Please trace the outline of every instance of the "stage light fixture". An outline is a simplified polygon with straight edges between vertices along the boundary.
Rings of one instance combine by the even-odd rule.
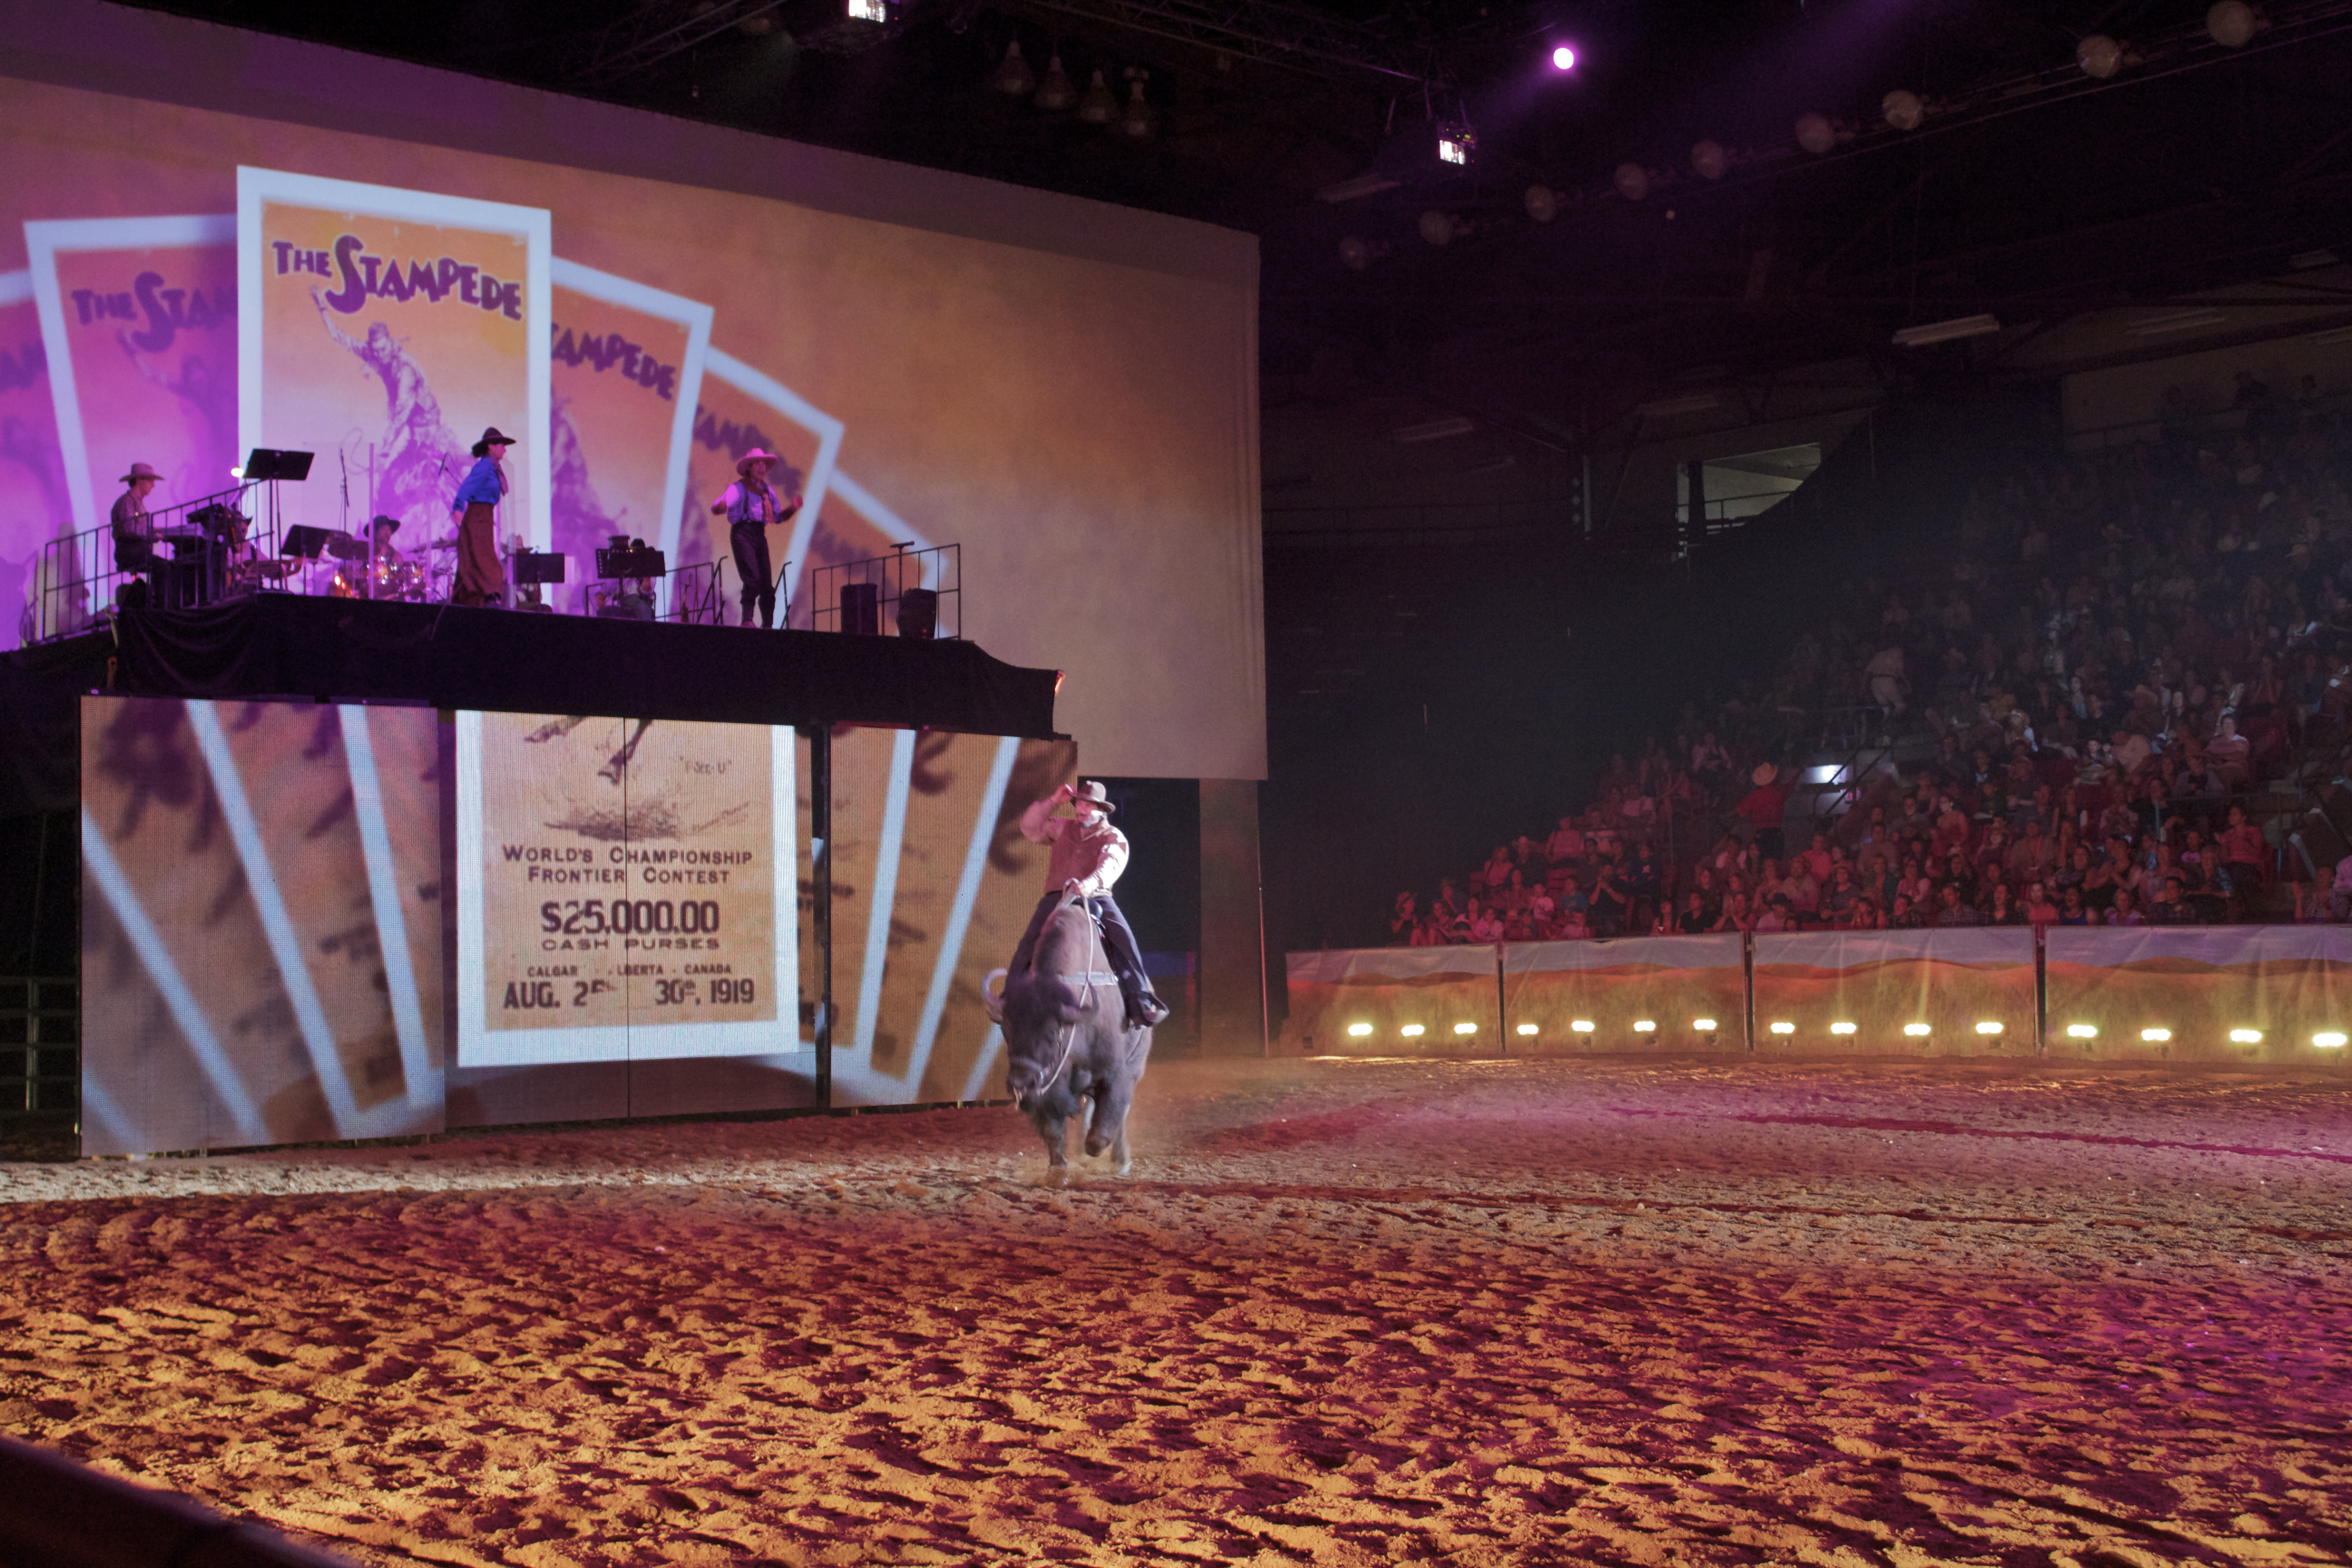
[[[2114,37],[2102,34],[2093,34],[2083,38],[2078,45],[2076,56],[2078,66],[2088,77],[2102,80],[2110,79],[2117,73],[2124,60],[2124,48]]]
[[[1694,1020],[1693,1026],[1696,1032],[1712,1032],[1717,1030],[1718,1026],[1717,1021],[1711,1017],[1704,1017]]]
[[[1537,1025],[1530,1023],[1524,1023],[1517,1026],[1516,1033],[1522,1037],[1534,1037],[1539,1032]]]
[[[1128,73],[1129,83],[1129,100],[1119,119],[1119,130],[1130,138],[1142,139],[1150,136],[1159,118],[1159,111],[1145,100],[1145,84],[1149,73],[1138,68],[1130,68]]]
[[[1418,1038],[1425,1033],[1424,1026],[1417,1024],[1404,1026],[1401,1031],[1402,1037],[1409,1038]]]
[[[1858,1026],[1852,1021],[1836,1021],[1830,1024],[1830,1032],[1835,1036],[1849,1037],[1857,1033]]]
[[[2262,24],[2252,6],[2244,0],[2219,0],[2208,11],[2206,18],[2207,30],[2215,42],[2224,47],[2235,49],[2245,46],[2261,28]]]
[[[2313,1046],[2324,1048],[2340,1048],[2346,1045],[2347,1037],[2344,1033],[2329,1031],[2315,1034],[2312,1039]]]
[[[1613,176],[1614,187],[1624,199],[1633,202],[1643,201],[1649,193],[1650,182],[1648,172],[1638,163],[1627,162],[1618,166]]]
[[[1370,1023],[1360,1022],[1349,1026],[1347,1032],[1352,1037],[1367,1037],[1374,1032],[1374,1027]]]
[[[1807,153],[1819,155],[1831,151],[1836,140],[1834,128],[1826,117],[1817,112],[1808,112],[1799,117],[1793,129],[1799,146]]]
[[[2264,1037],[2261,1030],[2249,1028],[2238,1028],[2231,1031],[2229,1037],[2232,1043],[2244,1044],[2259,1044]]]
[[[2152,1027],[2142,1029],[2140,1037],[2144,1042],[2154,1043],[2162,1043],[2168,1042],[2172,1037],[2169,1028]]]
[[[1580,1034],[1590,1034],[1595,1032],[1595,1024],[1590,1020],[1580,1019],[1572,1021],[1570,1026],[1572,1032]]]
[[[1033,70],[1023,58],[1018,38],[1009,43],[1003,60],[991,78],[992,85],[998,90],[1012,98],[1028,95],[1036,87],[1036,78]]]
[[[1633,1026],[1636,1033],[1654,1033],[1657,1026],[1654,1020],[1643,1019],[1635,1021]]]
[[[1539,184],[1528,185],[1523,196],[1524,209],[1534,221],[1547,224],[1555,220],[1559,211],[1557,194],[1548,186]]]
[[[1775,1036],[1786,1037],[1794,1035],[1797,1026],[1791,1022],[1777,1021],[1769,1024],[1769,1032]]]
[[[1692,146],[1690,159],[1692,169],[1703,178],[1710,181],[1720,180],[1728,165],[1725,148],[1713,140],[1702,140]]]
[[[1117,109],[1115,95],[1107,84],[1103,69],[1097,68],[1092,72],[1089,85],[1080,99],[1076,111],[1076,118],[1087,123],[1107,124]]]
[[[845,16],[852,20],[879,24],[887,22],[887,0],[846,0]]]
[[[1976,1025],[1976,1031],[1980,1037],[1998,1037],[2004,1033],[2004,1026],[1997,1021],[1981,1021]]]
[[[1466,123],[1442,124],[1438,132],[1437,155],[1442,163],[1466,168],[1474,160],[1477,138],[1473,128]]]
[[[1043,110],[1056,112],[1069,109],[1077,101],[1077,91],[1056,52],[1050,57],[1048,68],[1040,82],[1032,104]],[[873,0],[878,10],[881,0]],[[854,6],[861,0],[850,0]]]
[[[1468,1036],[1475,1035],[1477,1031],[1477,1025],[1469,1021],[1455,1024],[1454,1030],[1454,1034],[1458,1036]]]
[[[1563,72],[1572,70],[1578,61],[1574,48],[1565,44],[1555,47],[1551,52],[1550,62],[1555,69]]]
[[[1932,1033],[1931,1026],[1925,1023],[1914,1023],[1905,1026],[1904,1032],[1909,1037],[1925,1037]]]
[[[1886,93],[1882,101],[1882,113],[1887,124],[1895,130],[1907,132],[1916,129],[1924,118],[1924,103],[1917,94],[1907,89],[1896,89]]]
[[[2095,1037],[2099,1032],[2095,1026],[2085,1024],[2077,1024],[2067,1026],[2066,1035],[2071,1038],[2088,1040]]]

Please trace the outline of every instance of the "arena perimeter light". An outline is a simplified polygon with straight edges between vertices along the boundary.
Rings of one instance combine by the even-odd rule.
[[[1563,44],[1554,47],[1550,55],[1550,63],[1555,69],[1563,73],[1573,69],[1577,62],[1577,55],[1572,47]]]
[[[1538,1033],[1538,1026],[1531,1023],[1524,1023],[1517,1026],[1516,1033],[1522,1037],[1533,1037]]]
[[[1401,1031],[1402,1037],[1409,1038],[1417,1038],[1425,1033],[1424,1026],[1418,1024],[1405,1025]]]
[[[1360,1022],[1350,1025],[1346,1032],[1352,1037],[1369,1037],[1374,1031],[1374,1027],[1370,1023]]]

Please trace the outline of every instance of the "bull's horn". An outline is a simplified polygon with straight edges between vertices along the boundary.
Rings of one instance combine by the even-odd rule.
[[[999,968],[989,972],[983,978],[982,989],[985,1009],[992,1023],[1000,1026],[1003,1023],[1003,996],[994,987],[995,983],[1008,975],[1008,969]]]

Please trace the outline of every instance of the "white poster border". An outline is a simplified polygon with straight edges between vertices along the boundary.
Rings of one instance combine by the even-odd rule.
[[[40,324],[61,458],[65,464],[69,509],[78,532],[95,530],[107,521],[90,478],[87,439],[55,262],[61,253],[224,245],[237,241],[238,227],[236,215],[184,215],[165,216],[26,221],[24,227],[32,293]],[[243,261],[240,256],[238,321],[240,353],[248,318],[244,307]],[[215,475],[222,490],[235,487],[231,475]]]
[[[524,443],[531,463],[528,513],[522,532],[533,550],[544,550],[551,540],[551,213],[546,209],[242,165],[236,170],[237,197],[236,226],[239,289],[239,446],[246,452],[265,445],[263,381],[265,251],[262,237],[262,205],[269,201],[383,218],[520,235],[525,243],[526,405]]]
[[[488,1029],[483,871],[482,712],[475,709],[454,712],[457,915],[455,1066],[461,1069],[726,1057],[778,1057],[813,1054],[814,1047],[799,1043],[796,731],[790,726],[768,726],[771,750],[772,854],[776,1013],[773,1021],[690,1024],[654,1023],[491,1033]]]

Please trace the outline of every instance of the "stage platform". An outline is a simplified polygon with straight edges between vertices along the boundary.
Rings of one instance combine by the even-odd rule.
[[[133,610],[121,613],[111,626],[12,655],[23,682],[75,694],[100,689],[131,695],[416,703],[448,708],[794,725],[852,722],[1053,739],[1055,671],[1010,667],[970,642],[634,621],[440,605],[268,595],[194,611]]]

